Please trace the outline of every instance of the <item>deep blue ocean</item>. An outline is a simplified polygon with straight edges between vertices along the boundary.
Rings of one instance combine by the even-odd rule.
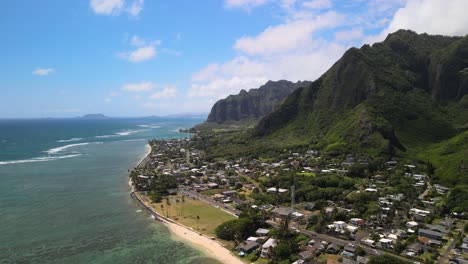
[[[0,263],[205,263],[218,263],[205,257],[198,251],[179,241],[173,240],[167,228],[150,218],[129,195],[128,170],[134,167],[143,157],[148,149],[147,140],[155,138],[178,138],[190,135],[177,132],[179,128],[188,128],[202,121],[193,119],[120,119],[98,120],[66,119],[38,119],[34,120],[0,120]]]

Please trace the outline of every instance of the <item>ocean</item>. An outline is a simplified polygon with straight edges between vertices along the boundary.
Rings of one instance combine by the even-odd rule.
[[[214,260],[204,257],[202,253],[184,243],[172,238],[168,229],[160,223],[153,220],[129,195],[128,170],[134,167],[144,156],[148,150],[147,140],[155,138],[183,138],[189,135],[179,133],[178,128],[188,128],[202,121],[191,119],[134,119],[89,120],[71,119],[0,120],[0,263],[205,263],[219,263]]]

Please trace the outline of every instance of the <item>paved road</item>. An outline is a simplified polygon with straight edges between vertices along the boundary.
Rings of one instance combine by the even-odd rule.
[[[232,215],[237,217],[240,215],[241,211],[214,200],[206,196],[200,194],[195,191],[184,189],[180,189],[180,193],[186,196],[194,198],[204,202],[222,210]]]
[[[448,262],[448,258],[451,251],[455,246],[455,241],[454,239],[450,239],[449,243],[450,243],[447,247],[445,251],[441,256],[439,259],[438,263],[441,264],[449,263]]]

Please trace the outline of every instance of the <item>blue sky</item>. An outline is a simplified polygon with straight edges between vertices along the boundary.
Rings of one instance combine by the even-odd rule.
[[[208,112],[215,101],[244,89],[255,88],[269,80],[313,80],[322,74],[350,47],[383,40],[387,34],[401,28],[434,34],[463,35],[468,33],[468,17],[463,12],[468,2],[463,0],[444,1],[438,0],[342,0],[206,0],[201,1],[175,0],[167,1],[145,0],[92,0],[70,1],[51,0],[35,1],[16,0],[5,2],[0,10],[0,29],[3,37],[0,43],[0,118],[49,117],[71,117],[91,113],[101,113],[112,116],[134,116],[157,115],[191,112]]]

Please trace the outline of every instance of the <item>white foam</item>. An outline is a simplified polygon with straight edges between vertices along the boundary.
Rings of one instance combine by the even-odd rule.
[[[117,135],[102,135],[100,136],[96,136],[94,137],[99,139],[100,138],[110,138],[119,136]]]
[[[50,149],[44,152],[48,153],[50,155],[55,154],[59,152],[63,151],[69,148],[91,144],[102,144],[102,142],[87,142],[85,143],[81,143],[71,144],[55,148]]]
[[[146,130],[126,130],[128,131],[119,132],[111,135],[107,135],[95,136],[95,138],[110,138],[117,137],[126,136],[141,132]]]
[[[130,139],[128,140],[121,140],[121,142],[130,142],[141,141],[145,141],[145,139]]]
[[[140,130],[129,130],[127,131],[115,133],[117,135],[122,136],[126,136],[140,132],[142,131]]]
[[[83,154],[70,154],[72,155],[55,156],[39,157],[23,160],[2,161],[0,161],[0,165],[6,165],[17,164],[26,163],[43,162],[52,161],[56,160],[69,158],[81,156]]]
[[[148,125],[144,124],[146,125],[139,125],[139,127],[154,129],[160,128],[162,126],[150,124]]]
[[[73,142],[83,140],[83,138],[69,138],[71,139],[61,140],[56,141],[60,143]]]

